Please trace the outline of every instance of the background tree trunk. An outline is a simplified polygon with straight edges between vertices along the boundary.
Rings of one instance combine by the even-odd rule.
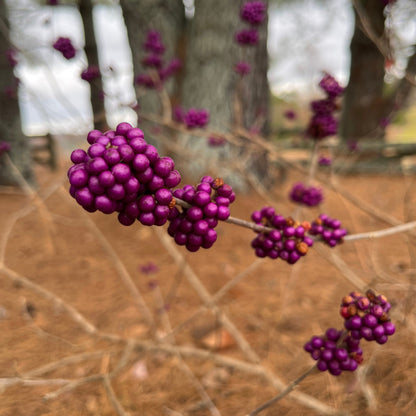
[[[384,108],[385,102],[383,95],[385,68],[385,58],[374,43],[364,32],[356,11],[354,9],[355,19],[355,27],[350,46],[351,53],[350,76],[348,85],[345,91],[340,136],[345,140],[358,140],[363,138],[380,139],[384,138],[384,130],[380,125],[384,116]],[[384,32],[384,6],[381,0],[359,0],[359,4],[365,14],[367,22],[378,39],[382,39]]]
[[[267,53],[267,21],[260,26],[260,45],[243,48],[235,42],[235,32],[248,27],[241,22],[239,15],[241,2],[232,3],[221,0],[195,0],[195,16],[189,25],[187,55],[182,94],[182,103],[185,109],[192,107],[208,110],[210,115],[209,127],[222,132],[230,132],[238,118],[234,105],[237,83],[239,83],[239,95],[238,104],[242,107],[242,127],[251,128],[257,118],[264,120],[259,131],[264,133],[267,129],[269,113],[269,89],[267,79],[268,58]],[[233,163],[241,157],[241,150],[229,145],[211,148],[205,140],[195,139],[186,143],[186,149],[195,155],[189,163],[184,162],[183,168],[193,177],[203,175],[213,170],[233,186],[242,191],[247,187],[245,174],[239,173]],[[267,169],[263,155],[254,155],[245,162],[244,169],[263,179],[267,174]],[[252,66],[252,73],[245,79],[239,80],[239,76],[234,72],[234,65],[241,60],[247,61]]]
[[[94,66],[99,67],[98,52],[94,30],[93,17],[93,6],[91,0],[80,0],[79,5],[79,10],[83,23],[85,40],[85,44],[84,48],[87,59],[88,66]],[[100,75],[99,77],[94,79],[90,84],[91,98],[90,97],[94,118],[94,128],[101,130],[104,130],[108,127],[106,121],[104,100],[102,95],[103,89],[102,79]]]
[[[244,126],[249,130],[252,128],[264,136],[268,135],[270,131],[270,88],[267,75],[269,67],[269,56],[267,46],[267,41],[268,21],[267,14],[264,22],[258,27],[259,35],[259,43],[256,47],[246,48],[246,58],[251,66],[251,72],[243,79],[242,98],[244,105],[243,113],[244,115]]]
[[[34,178],[32,168],[32,160],[29,139],[25,137],[22,131],[21,122],[17,97],[17,80],[14,75],[13,70],[8,61],[6,51],[11,47],[8,36],[6,32],[7,28],[3,28],[5,29],[0,35],[0,115],[0,141],[8,142],[11,146],[9,154],[14,163],[22,175],[29,183],[33,184]],[[0,185],[18,185],[14,174],[2,156],[0,156]],[[6,23],[6,7],[4,1],[0,1],[0,16]],[[12,98],[5,93],[10,88],[15,90],[16,95]]]
[[[160,32],[165,49],[164,56],[164,63],[169,62],[173,57],[178,56],[179,42],[183,35],[185,24],[184,6],[181,0],[120,0],[120,4],[122,8],[124,21],[126,26],[132,57],[134,74],[137,75],[146,71],[146,68],[142,65],[142,61],[146,53],[143,46],[148,30],[156,30]],[[146,90],[142,96],[138,97],[140,109],[145,112],[161,113],[160,100],[157,93],[152,90]],[[170,95],[177,93],[177,88],[173,78],[164,84],[167,90]]]

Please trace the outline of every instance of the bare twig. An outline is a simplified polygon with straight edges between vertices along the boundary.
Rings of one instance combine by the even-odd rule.
[[[112,387],[110,378],[108,374],[104,374],[102,380],[108,396],[118,416],[129,416],[130,414],[124,410],[124,409],[117,397]]]
[[[177,349],[176,357],[177,356],[179,365],[182,370],[188,377],[197,390],[203,401],[207,403],[207,405],[212,416],[221,416],[219,411],[208,394],[205,389],[194,374],[190,367],[186,363]],[[157,308],[161,311],[164,328],[167,333],[172,334],[172,329],[170,321],[167,313],[164,307],[165,305],[160,288],[158,285],[153,292]],[[172,342],[176,342],[173,335],[170,337]]]
[[[250,412],[248,416],[254,416],[258,414],[287,395],[288,394],[302,381],[308,376],[313,373],[317,371],[316,365],[312,367],[292,382],[278,395],[266,402],[261,405],[251,412]]]
[[[90,376],[89,376],[70,381],[60,389],[54,391],[43,396],[43,400],[47,401],[56,399],[59,396],[65,393],[73,390],[84,384],[93,382],[103,380],[106,375],[100,374],[95,374]]]
[[[400,233],[411,230],[416,227],[416,220],[408,223],[403,224],[393,227],[377,231],[363,233],[348,235],[344,237],[344,241],[356,241],[362,239],[372,239],[379,238],[395,234]]]
[[[86,221],[86,224],[95,235],[107,253],[123,282],[129,290],[133,297],[136,305],[139,311],[149,323],[153,323],[153,317],[132,278],[120,258],[110,244],[103,234],[87,213],[80,209],[80,211]],[[61,186],[60,192],[67,197],[67,192]]]
[[[251,368],[251,370],[264,377],[276,388],[283,391],[286,387],[283,381],[269,370],[258,364],[260,362],[259,358],[237,328],[231,322],[218,306],[212,307],[212,309],[218,316],[220,321],[233,337],[240,348],[249,360],[255,363],[254,365],[238,361],[238,369],[246,369]],[[294,392],[291,396],[295,400],[310,408],[312,408],[323,414],[339,415],[348,413],[342,411],[333,409],[314,398],[301,392]],[[212,302],[212,297],[206,290],[190,266],[186,265],[184,269],[184,273],[191,285],[206,305],[210,306]],[[183,257],[169,238],[161,231],[155,229],[154,231],[177,264],[183,264]],[[216,362],[230,363],[230,358],[216,355]],[[177,346],[181,354],[185,355],[191,351],[195,352],[195,349],[191,349]],[[209,352],[197,352],[201,355],[207,354],[212,357]],[[224,357],[226,360],[222,361]]]
[[[17,273],[4,265],[0,266],[0,271],[6,276],[14,282],[19,284],[28,289],[33,291],[54,304],[55,305],[65,310],[70,316],[83,330],[89,334],[94,334],[111,341],[120,341],[122,338],[113,334],[105,333],[101,332],[80,313],[72,306],[67,303],[62,299],[52,292],[33,282],[27,278]]]
[[[6,152],[3,156],[11,171],[19,184],[27,195],[32,199],[34,204],[39,211],[39,213],[44,229],[47,234],[48,240],[48,244],[46,245],[46,249],[48,253],[52,254],[54,251],[53,239],[52,236],[54,232],[53,227],[53,221],[51,220],[51,216],[48,210],[42,200],[37,193],[29,184],[25,179],[19,170]]]

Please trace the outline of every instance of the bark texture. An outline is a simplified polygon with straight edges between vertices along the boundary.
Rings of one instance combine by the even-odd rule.
[[[182,103],[185,109],[192,107],[209,110],[210,116],[209,127],[222,132],[231,132],[236,123],[245,128],[254,127],[255,121],[259,121],[258,132],[265,132],[268,123],[269,103],[269,90],[267,80],[267,21],[260,28],[260,42],[258,46],[242,47],[235,42],[235,33],[240,30],[249,28],[240,21],[239,14],[241,3],[221,0],[195,0],[195,16],[191,22],[188,33],[187,57],[182,94]],[[200,176],[214,168],[226,181],[243,191],[246,185],[245,175],[238,172],[232,163],[241,157],[241,150],[227,145],[221,148],[211,148],[204,140],[197,139],[186,142],[187,151],[192,151],[195,156],[191,162],[185,166],[192,176]],[[264,179],[266,173],[263,155],[254,154],[246,160],[244,168]],[[239,80],[239,76],[234,71],[235,64],[242,60],[249,62],[252,67],[252,73],[244,79]],[[234,102],[237,89],[239,98],[236,107]],[[242,118],[238,115],[237,106],[241,109]]]
[[[169,62],[173,57],[178,56],[178,46],[183,35],[185,24],[184,7],[181,0],[120,0],[120,4],[122,8],[124,21],[127,29],[128,38],[132,54],[133,68],[135,76],[144,72],[147,69],[143,66],[142,61],[146,53],[143,46],[148,30],[156,30],[160,32],[165,47],[164,58],[165,63]],[[160,100],[157,93],[152,90],[140,91],[139,101],[140,109],[146,112],[154,112],[159,113],[161,110]],[[170,80],[164,85],[170,95],[177,93],[174,80]]]
[[[93,21],[93,5],[91,0],[80,0],[79,5],[79,11],[83,22],[85,41],[84,50],[87,58],[88,66],[94,66],[99,67],[99,61]],[[102,95],[103,89],[102,79],[101,76],[92,81],[90,84],[91,99],[90,97],[94,118],[94,129],[104,130],[108,127],[106,122],[104,100]]]
[[[6,56],[6,51],[11,48],[6,30],[0,32],[0,137],[0,141],[4,141],[9,143],[11,147],[9,154],[13,162],[25,179],[33,185],[34,179],[32,168],[32,162],[29,139],[23,134],[22,129],[17,94],[17,81],[14,75],[13,69],[10,65]],[[0,185],[5,185],[14,186],[19,184],[10,166],[0,154]],[[5,2],[0,0],[0,16],[3,22],[7,22],[7,12]],[[12,93],[6,94],[6,90]]]
[[[345,92],[340,136],[345,140],[357,140],[365,138],[380,139],[384,138],[384,129],[379,127],[385,114],[385,100],[383,96],[385,69],[385,58],[378,48],[365,32],[355,9],[355,27],[350,46],[351,53],[350,76],[349,82]],[[384,32],[384,6],[381,0],[359,0],[359,4],[365,15],[366,21],[377,38],[382,40]]]

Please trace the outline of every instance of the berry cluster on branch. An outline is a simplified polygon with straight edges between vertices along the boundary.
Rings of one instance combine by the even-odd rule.
[[[55,42],[52,47],[57,50],[68,60],[69,60],[75,57],[76,53],[76,51],[72,43],[71,39],[70,39],[66,37],[59,37]]]
[[[177,186],[181,182],[181,177],[178,171],[174,169],[174,161],[168,157],[160,157],[156,148],[145,141],[143,133],[139,128],[133,128],[129,123],[120,123],[115,130],[104,133],[98,130],[94,130],[89,133],[87,139],[90,145],[86,152],[82,149],[77,149],[72,152],[71,159],[74,164],[69,170],[70,193],[83,208],[90,212],[98,210],[106,214],[118,212],[118,221],[124,225],[132,225],[136,219],[144,225],[162,225],[166,223],[173,197],[171,189]]]
[[[319,205],[323,200],[323,194],[322,189],[312,186],[308,186],[301,182],[297,182],[299,183],[294,184],[290,192],[289,196],[292,201],[306,206],[311,207]]]
[[[368,290],[365,295],[355,291],[342,299],[340,312],[345,321],[344,326],[346,330],[340,331],[330,327],[323,336],[313,336],[304,346],[305,351],[309,353],[313,359],[317,361],[317,367],[320,371],[324,371],[328,370],[330,374],[337,376],[344,371],[355,371],[359,364],[363,363],[363,351],[360,345],[360,341],[364,339],[368,341],[375,341],[380,344],[386,343],[389,336],[394,334],[395,330],[395,326],[390,320],[388,315],[391,305],[383,295],[376,295],[372,290]]]
[[[309,247],[313,246],[313,240],[305,234],[311,225],[307,222],[299,223],[290,218],[285,217],[276,213],[273,207],[268,206],[252,213],[252,220],[257,224],[272,228],[270,232],[265,231],[259,232],[257,236],[252,240],[251,245],[254,248],[256,256],[261,258],[266,257],[273,259],[280,258],[290,264],[294,264],[303,256],[307,254]]]
[[[204,176],[197,186],[187,185],[180,189],[175,190],[173,194],[177,202],[180,200],[181,206],[178,202],[169,215],[170,224],[168,228],[169,235],[173,237],[175,241],[178,245],[184,245],[189,251],[194,252],[198,250],[202,247],[206,249],[211,247],[217,239],[217,234],[214,228],[218,225],[218,221],[224,221],[228,219],[230,215],[229,205],[235,200],[235,195],[230,185],[225,184],[223,180],[219,178],[214,179],[210,176]]]

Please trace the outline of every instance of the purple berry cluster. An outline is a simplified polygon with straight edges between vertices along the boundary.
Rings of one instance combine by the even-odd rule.
[[[368,341],[375,341],[379,344],[383,344],[387,342],[389,336],[394,334],[395,330],[395,326],[390,320],[388,315],[391,305],[385,296],[381,295],[376,296],[373,291],[368,290],[365,296],[358,292],[353,292],[342,299],[340,311],[341,316],[345,319],[344,326],[350,333],[352,338],[357,341],[363,338]]]
[[[242,20],[253,26],[256,26],[260,24],[264,21],[267,9],[266,4],[262,1],[246,1],[242,6],[240,12],[240,16]]]
[[[154,30],[149,30],[146,37],[144,44],[144,49],[148,52],[157,55],[161,55],[165,52],[165,47],[162,41],[162,39],[161,35],[158,31]]]
[[[284,113],[284,117],[289,120],[295,120],[297,117],[296,112],[293,110],[286,110]]]
[[[5,54],[10,66],[13,68],[18,64],[17,56],[17,52],[15,49],[11,48],[10,48],[6,50]]]
[[[305,205],[311,207],[319,205],[323,200],[323,193],[321,189],[316,187],[306,185],[298,181],[292,188],[289,194],[290,199],[294,202]]]
[[[4,153],[10,151],[11,147],[11,146],[8,142],[4,141],[0,141],[0,156]]]
[[[344,90],[336,80],[334,77],[327,73],[326,73],[319,83],[320,88],[328,95],[328,97],[335,99],[336,98],[343,94]]]
[[[137,220],[146,226],[166,224],[173,200],[171,188],[177,187],[181,179],[179,172],[174,169],[174,161],[168,157],[160,157],[156,148],[145,141],[143,132],[127,123],[120,123],[115,130],[104,133],[98,130],[90,131],[86,139],[90,145],[87,151],[78,148],[72,152],[71,159],[74,164],[68,171],[70,185],[70,193],[83,208],[90,212],[100,211],[106,214],[118,212],[118,219],[120,223],[127,226],[132,224]]]
[[[325,214],[321,214],[318,218],[311,223],[311,227],[308,233],[314,236],[320,236],[323,242],[324,242],[331,247],[335,247],[337,244],[341,244],[343,242],[343,238],[347,233],[346,229],[341,228],[341,223],[339,220],[331,218]]]
[[[190,108],[187,113],[183,116],[183,121],[187,127],[188,129],[197,128],[203,128],[208,124],[209,120],[209,115],[208,111],[204,109],[200,109],[200,110],[194,108]]]
[[[256,0],[257,1],[246,1],[242,6],[240,10],[240,17],[243,22],[248,24],[251,27],[240,30],[235,33],[235,41],[241,46],[254,46],[258,44],[259,40],[259,33],[257,28],[265,19],[267,11],[267,6],[265,2]],[[251,68],[250,64],[244,61],[241,61],[235,64],[234,69],[236,73],[243,77],[251,72]]]
[[[321,166],[330,166],[332,163],[332,159],[329,157],[324,155],[320,155],[322,156],[319,156],[318,163]]]
[[[362,356],[362,350],[359,345],[359,341],[352,339],[350,335],[346,335],[343,331],[339,331],[334,328],[328,328],[323,336],[313,336],[304,346],[304,350],[310,354],[313,359],[317,361],[317,368],[321,371],[326,371],[335,376],[339,375],[344,371],[355,371],[360,363],[363,361]]]
[[[249,74],[251,70],[251,67],[249,63],[242,61],[235,64],[234,69],[236,73],[242,76]]]
[[[338,106],[336,102],[337,97],[341,95],[344,90],[332,76],[326,73],[319,84],[320,88],[324,91],[327,96],[325,99],[311,101],[311,109],[313,114],[306,131],[306,136],[318,140],[337,134],[338,122],[333,113],[338,110]]]
[[[235,39],[239,45],[244,46],[253,46],[258,44],[259,39],[259,35],[257,30],[255,29],[244,29],[236,33],[235,38]]]
[[[251,218],[257,224],[272,228],[272,230],[259,232],[257,236],[252,240],[251,245],[254,248],[256,256],[261,258],[268,257],[272,259],[280,258],[290,264],[294,264],[303,256],[307,254],[309,247],[313,246],[313,239],[306,235],[310,225],[308,222],[299,223],[290,218],[286,218],[282,215],[278,215],[273,207],[267,206],[258,211],[253,212]]]
[[[213,179],[211,176],[204,176],[197,186],[187,185],[180,189],[176,189],[173,193],[173,196],[185,202],[179,210],[179,203],[172,209],[169,215],[170,224],[168,228],[169,235],[173,237],[176,243],[186,247],[189,251],[194,252],[202,248],[208,249],[215,243],[217,236],[215,229],[219,221],[226,221],[230,215],[229,205],[235,200],[235,195],[231,187],[220,178]]]
[[[172,119],[175,121],[179,123],[183,123],[186,112],[182,106],[178,105],[172,108]]]
[[[99,69],[98,66],[90,66],[84,70],[81,74],[81,78],[86,81],[90,83],[94,80],[100,77],[101,74]]]
[[[383,295],[376,296],[372,290],[368,290],[365,296],[358,292],[352,292],[347,296],[342,299],[340,314],[345,319],[344,326],[347,330],[341,331],[329,327],[323,336],[313,336],[304,346],[305,351],[309,353],[313,359],[317,361],[317,367],[320,371],[324,371],[328,370],[332,375],[338,376],[344,371],[355,371],[359,365],[363,360],[363,352],[359,342],[363,339],[370,341],[374,340],[380,344],[384,344],[395,331],[395,327],[388,317],[388,313],[391,306]]]
[[[165,47],[162,41],[161,34],[155,30],[150,30],[147,34],[146,39],[143,46],[147,53],[142,61],[143,66],[155,71],[153,75],[149,73],[138,74],[135,79],[136,84],[141,85],[147,88],[160,88],[164,81],[165,81],[175,73],[181,66],[180,59],[174,58],[166,65],[164,65],[163,56],[165,51]]]
[[[59,37],[53,45],[54,49],[55,49],[62,53],[63,56],[68,60],[69,60],[75,57],[76,51],[72,43],[71,39],[64,37]]]
[[[221,147],[225,145],[226,144],[226,140],[224,137],[212,135],[213,136],[209,136],[207,140],[208,146],[213,147]]]
[[[182,106],[175,106],[172,112],[172,119],[177,122],[185,124],[188,129],[199,128],[204,128],[209,122],[209,112],[204,109],[200,109],[190,108],[187,112]]]

